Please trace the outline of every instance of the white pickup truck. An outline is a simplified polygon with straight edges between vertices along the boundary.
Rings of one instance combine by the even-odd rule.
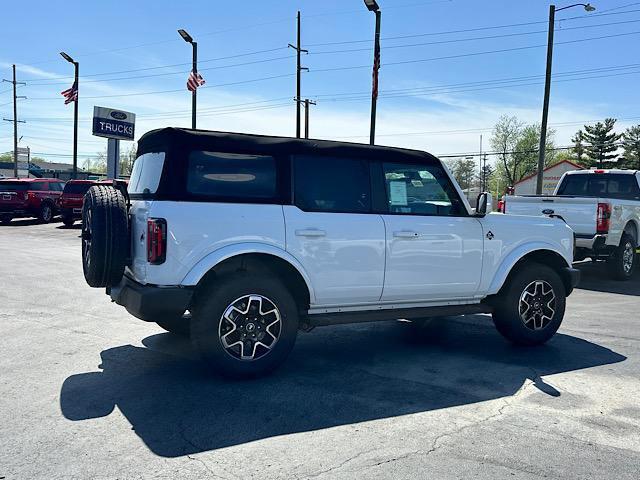
[[[579,261],[588,257],[594,260],[606,260],[614,278],[625,280],[631,278],[637,261],[636,253],[640,240],[640,170],[594,170],[572,171],[565,173],[552,196],[506,196],[504,204],[504,213],[515,215],[538,215],[557,216],[563,218],[575,232],[576,244],[575,260]]]
[[[491,214],[490,194],[481,195],[474,211],[441,162],[427,152],[348,143],[169,128],[146,133],[138,142],[138,156],[126,191],[103,185],[92,187],[84,198],[82,242],[84,276],[91,287],[106,287],[111,299],[142,320],[154,322],[172,333],[187,334],[213,370],[232,376],[251,376],[265,373],[280,364],[292,349],[298,330],[308,331],[316,326],[388,319],[407,319],[420,323],[431,317],[491,312],[497,330],[514,344],[541,345],[553,336],[563,319],[566,298],[579,280],[579,271],[571,267],[574,245],[573,232],[560,218],[518,217]]]

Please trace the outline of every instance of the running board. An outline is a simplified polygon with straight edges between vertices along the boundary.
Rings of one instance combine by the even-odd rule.
[[[307,315],[305,319],[302,323],[307,323],[311,327],[343,324],[368,322],[401,319],[410,319],[434,317],[464,315],[485,313],[486,314],[492,313],[492,307],[483,303],[478,304],[470,304],[427,307],[394,309],[386,309],[376,310],[315,314]]]

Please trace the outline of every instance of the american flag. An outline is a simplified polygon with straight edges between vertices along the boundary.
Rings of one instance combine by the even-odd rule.
[[[378,96],[378,76],[377,74],[380,67],[380,54],[377,50],[374,54],[374,62],[372,76],[372,96],[377,99]]]
[[[61,92],[61,93],[65,98],[65,105],[78,100],[78,89],[77,82],[74,82],[72,86],[68,89]]]
[[[205,84],[205,81],[201,75],[197,72],[191,71],[188,78],[187,83],[187,89],[192,92],[195,92],[197,88]]]

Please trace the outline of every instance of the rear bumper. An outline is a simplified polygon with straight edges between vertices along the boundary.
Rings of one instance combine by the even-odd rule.
[[[152,322],[159,318],[170,316],[178,316],[184,313],[189,307],[193,293],[192,289],[174,286],[164,287],[140,284],[129,278],[124,276],[119,285],[112,287],[106,291],[114,302],[125,307],[128,312],[139,319]]]
[[[73,217],[74,219],[78,219],[82,218],[82,207],[68,207],[64,206],[66,207],[61,207],[60,210],[61,215],[69,217]]]
[[[576,248],[584,248],[590,250],[598,249],[606,244],[607,235],[603,234],[598,234],[593,236],[585,235],[576,235]]]

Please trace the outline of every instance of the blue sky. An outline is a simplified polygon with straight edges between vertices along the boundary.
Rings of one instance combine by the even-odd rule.
[[[367,142],[374,17],[359,0],[301,1],[156,1],[65,2],[63,10],[57,2],[38,0],[27,2],[4,2],[3,28],[0,32],[0,74],[10,79],[12,62],[18,64],[18,79],[28,83],[18,91],[29,99],[19,101],[21,143],[51,160],[71,162],[73,107],[64,105],[60,92],[71,85],[72,67],[58,55],[62,49],[80,61],[80,159],[105,149],[107,141],[90,135],[93,105],[119,108],[137,113],[136,137],[155,127],[190,125],[190,95],[185,86],[191,51],[175,30],[184,27],[199,42],[199,70],[208,83],[199,92],[199,127],[214,129],[294,136],[295,56],[286,46],[295,39],[295,12],[302,10],[303,46],[311,51],[302,61],[311,70],[303,76],[303,96],[318,101],[311,109],[310,136]],[[466,0],[379,0],[382,10],[382,60],[378,122],[378,143],[419,148],[440,154],[478,151],[480,133],[485,137],[486,150],[491,128],[501,114],[516,115],[526,122],[539,121],[542,100],[548,1]],[[593,0],[597,10],[589,15],[580,7],[557,13],[554,64],[555,82],[552,87],[550,123],[556,130],[556,145],[566,145],[581,122],[612,116],[620,119],[620,128],[639,123],[638,97],[640,21],[640,3],[627,0]],[[0,117],[12,117],[10,84],[0,84]],[[12,149],[11,124],[0,122],[0,152]]]

